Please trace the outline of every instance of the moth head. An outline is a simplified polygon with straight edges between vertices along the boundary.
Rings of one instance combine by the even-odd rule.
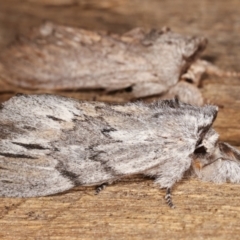
[[[190,61],[194,61],[199,55],[206,47],[207,43],[207,39],[203,37],[189,37],[185,40],[185,44],[182,44],[182,49],[181,47],[182,54],[185,59],[185,60]]]
[[[218,141],[218,134],[211,128],[204,137],[199,143],[196,147],[193,155],[192,166],[192,170],[195,176],[196,176],[202,180],[207,181],[218,183],[230,182],[235,183],[240,183],[240,151],[236,149],[230,145],[226,143]]]
[[[148,33],[147,33],[142,41],[141,41],[143,45],[148,46],[152,46],[157,49],[159,46],[163,52],[162,47],[164,43],[166,50],[169,50],[167,46],[168,45],[176,48],[175,51],[182,54],[183,58],[186,60],[190,58],[193,60],[206,48],[207,43],[207,39],[203,37],[188,36],[184,36],[184,37],[180,34],[172,32],[169,28],[165,27],[160,30],[153,29]]]

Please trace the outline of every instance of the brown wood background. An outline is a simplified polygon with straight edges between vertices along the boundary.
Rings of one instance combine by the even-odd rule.
[[[169,209],[164,202],[164,191],[157,189],[150,180],[137,177],[124,180],[109,187],[99,195],[95,197],[93,188],[77,188],[64,194],[44,198],[22,199],[16,199],[0,198],[0,239],[118,239],[239,239],[240,229],[240,186],[231,184],[217,185],[202,182],[192,179],[186,179],[176,185],[173,194],[173,199],[177,207],[175,210]],[[156,27],[169,26],[175,31],[183,33],[203,35],[209,39],[209,45],[202,58],[208,59],[223,69],[240,71],[240,1],[236,0],[221,1],[217,0],[203,0],[199,1],[179,0],[100,0],[0,0],[0,51],[15,39],[17,35],[25,33],[30,27],[39,25],[44,19],[94,30],[102,29],[122,33],[134,27]],[[210,76],[206,76],[202,84],[202,92],[206,101],[220,106],[220,110],[215,126],[222,139],[236,146],[240,146],[240,78],[222,78]],[[4,84],[0,81],[0,101],[7,99],[15,93],[8,88],[4,90]]]

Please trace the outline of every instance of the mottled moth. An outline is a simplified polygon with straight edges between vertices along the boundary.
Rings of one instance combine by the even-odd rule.
[[[51,22],[46,22],[40,26],[33,29],[27,34],[18,39],[0,53],[0,76],[6,83],[10,83],[11,87],[16,86],[33,91],[39,89],[43,92],[54,90],[58,90],[101,89],[107,92],[114,92],[125,89],[127,93],[128,99],[132,99],[154,95],[165,95],[176,96],[183,101],[201,105],[203,102],[201,94],[196,86],[199,85],[200,75],[205,71],[195,66],[195,61],[206,47],[207,43],[206,37],[198,36],[191,36],[175,33],[166,28],[159,30],[146,30],[139,28],[133,29],[121,35],[115,33],[99,32],[86,30],[79,28],[55,24]],[[190,74],[186,73],[190,66],[191,66]],[[180,78],[184,81],[179,82]]]
[[[170,192],[175,183],[181,180],[186,171],[191,170],[192,174],[200,179],[217,183],[229,182],[240,183],[240,152],[228,144],[218,141],[218,134],[211,128],[219,109],[215,106],[208,105],[201,107],[194,106],[175,100],[164,100],[149,104],[140,102],[121,105],[110,105],[98,102],[87,102],[51,95],[19,95],[3,103],[0,112],[0,195],[7,197],[30,197],[45,196],[62,192],[77,186],[101,186],[134,174],[140,174],[155,178],[155,182],[159,187],[167,189],[166,200],[169,206],[173,207]]]

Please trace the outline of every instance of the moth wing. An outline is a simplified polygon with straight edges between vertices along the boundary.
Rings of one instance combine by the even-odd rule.
[[[44,159],[44,163],[38,163],[42,160],[36,159],[17,158],[9,156],[10,157],[0,157],[0,196],[11,197],[27,197],[44,196],[53,194],[65,191],[75,186],[72,181],[64,176],[59,172],[55,169],[54,163],[54,159],[49,159],[51,161],[46,161],[47,159]],[[46,167],[47,163],[52,163],[47,166]]]
[[[4,103],[0,113],[0,196],[19,196],[23,197],[42,196],[61,192],[77,185],[96,185],[129,175],[148,172],[153,169],[161,170],[163,165],[169,164],[176,169],[185,169],[190,163],[189,156],[194,150],[198,138],[193,134],[196,130],[196,120],[198,115],[192,116],[193,109],[185,105],[177,111],[177,115],[171,115],[171,107],[155,106],[157,113],[147,105],[135,104],[129,104],[122,106],[109,106],[102,103],[94,103],[80,102],[65,98],[48,95],[24,96],[15,97]],[[212,113],[201,112],[196,106],[196,112],[203,115],[201,129],[212,124],[213,118]]]
[[[26,88],[33,89],[96,89],[103,88],[109,90],[118,90],[133,86],[132,96],[134,98],[163,93],[178,82],[181,74],[188,66],[199,52],[203,50],[206,44],[206,39],[199,37],[190,37],[172,33],[167,31],[152,31],[148,33],[141,32],[139,38],[137,32],[128,36],[120,36],[88,31],[82,29],[66,27],[48,22],[36,29],[28,35],[21,41],[15,43],[3,51],[0,55],[0,63],[1,73],[6,81],[14,85]]]
[[[63,129],[72,129],[74,125],[72,121],[74,114],[79,114],[79,110],[76,109],[75,102],[70,100],[66,101],[64,98],[45,95],[40,96],[22,96],[14,97],[7,102],[3,103],[0,115],[0,195],[8,197],[24,197],[43,196],[60,192],[70,189],[75,185],[67,176],[62,174],[58,169],[59,161],[50,155],[55,151],[58,151],[56,144],[61,136]]]
[[[115,176],[128,175],[139,173],[143,173],[147,170],[161,166],[165,162],[170,162],[179,161],[176,157],[176,152],[179,159],[189,159],[188,157],[194,150],[197,139],[194,139],[194,135],[190,129],[196,131],[196,117],[183,118],[177,115],[172,117],[168,110],[161,106],[156,107],[158,114],[161,116],[158,120],[155,116],[155,112],[145,105],[140,106],[136,105],[125,105],[124,107],[118,106],[113,107],[101,117],[102,124],[104,121],[107,126],[112,126],[104,134],[106,138],[100,135],[95,137],[102,140],[98,142],[94,142],[89,152],[89,158],[96,162],[100,163]],[[84,131],[84,129],[80,129],[79,132]],[[82,125],[77,125],[81,128],[82,128]],[[184,126],[189,129],[183,129]],[[189,118],[193,122],[189,122]]]

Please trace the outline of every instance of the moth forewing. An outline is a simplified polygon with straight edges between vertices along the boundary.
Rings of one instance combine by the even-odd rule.
[[[33,95],[27,96],[23,95],[14,97],[3,104],[0,113],[0,195],[8,197],[29,197],[44,196],[65,191],[79,185],[85,186],[100,185],[113,182],[124,177],[135,174],[141,174],[155,178],[155,182],[162,188],[167,188],[166,199],[169,206],[173,207],[171,200],[171,188],[177,181],[181,180],[185,172],[190,169],[197,157],[202,165],[206,164],[201,159],[209,160],[211,155],[216,154],[215,147],[220,146],[219,152],[229,159],[226,149],[230,149],[237,160],[239,153],[227,145],[216,145],[216,133],[211,127],[218,110],[216,106],[207,106],[201,107],[193,106],[174,100],[159,101],[151,104],[139,103],[131,103],[120,105],[112,105],[95,102],[83,102],[67,98],[51,95]],[[202,175],[196,175],[204,180],[204,170]],[[220,172],[214,168],[214,172]]]

